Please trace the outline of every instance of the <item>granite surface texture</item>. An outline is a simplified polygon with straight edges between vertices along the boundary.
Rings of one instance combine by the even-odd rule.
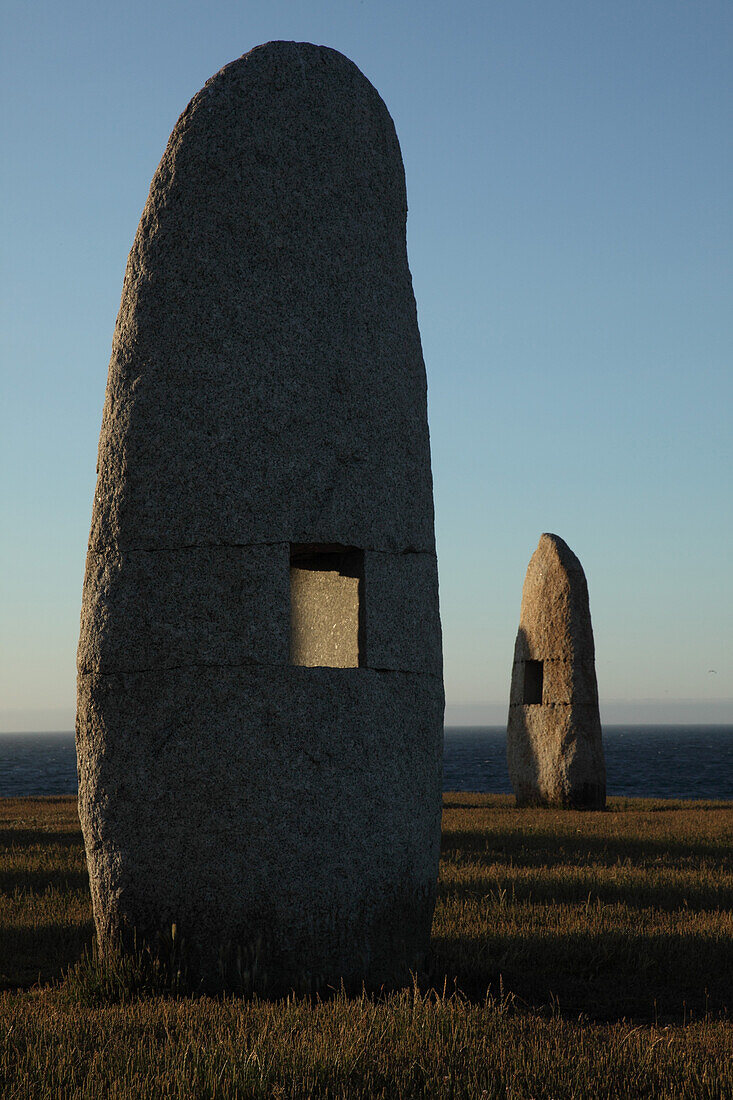
[[[300,568],[291,564],[290,573],[291,625],[290,660],[292,664],[309,667],[358,667],[363,661],[360,644],[360,623],[363,600],[362,596],[363,580],[359,577],[333,569]]]
[[[383,101],[353,63],[335,51],[306,44],[270,42],[222,69],[193,99],[177,123],[155,176],[127,264],[110,365],[99,450],[99,475],[92,518],[92,548],[151,549],[213,544],[304,543],[313,540],[383,550],[434,551],[432,487],[426,409],[426,380],[406,249],[406,189],[398,139]]]
[[[580,561],[560,537],[544,533],[529,564],[524,584],[512,674],[507,739],[508,768],[518,805],[540,804],[593,809],[605,807],[606,780],[595,664],[595,652],[586,579]],[[527,702],[536,668],[528,669],[527,662],[541,662],[541,701]]]
[[[400,151],[392,120],[377,92],[353,64],[334,50],[305,43],[275,42],[256,48],[212,77],[182,113],[154,178],[128,262],[109,369],[81,617],[77,728],[80,804],[98,937],[104,951],[133,940],[165,945],[175,924],[191,984],[206,988],[254,988],[269,994],[337,982],[374,987],[407,981],[427,950],[435,896],[440,833],[443,687],[425,373],[406,251],[406,191]],[[292,554],[307,546],[350,548],[364,574],[329,584],[328,570],[309,575]]]
[[[233,950],[254,955],[263,993],[312,988],[339,975],[349,986],[393,984],[422,962],[435,898],[440,820],[441,761],[434,748],[443,703],[431,679],[361,668],[238,667],[83,676],[79,702],[79,787],[96,923],[102,944],[113,944],[135,927],[138,943],[176,929],[187,950],[187,965],[199,971],[204,989],[237,981],[221,971],[219,960]]]

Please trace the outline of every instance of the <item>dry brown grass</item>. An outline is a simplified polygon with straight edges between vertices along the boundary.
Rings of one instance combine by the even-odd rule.
[[[731,1008],[733,989],[733,804],[611,799],[607,813],[515,809],[509,797],[458,794],[445,796],[439,904],[433,928],[433,980],[457,974],[461,988],[477,997],[503,977],[503,986],[535,1005],[558,1001],[563,1012],[604,1019],[623,1017],[670,1022]]]
[[[0,799],[0,989],[27,986],[59,976],[82,952],[93,936],[93,928],[87,871],[76,806],[75,797]]]
[[[0,994],[0,1095],[11,1100],[29,1097],[375,1097],[580,1098],[592,1097],[733,1098],[733,1034],[727,1014],[733,1000],[733,803],[612,802],[606,814],[514,809],[508,797],[458,794],[446,796],[440,886],[430,967],[415,990],[380,998],[334,996],[325,1001],[142,997],[126,1004],[91,1007],[78,996],[79,978],[54,983],[80,956],[93,935],[83,852],[73,799],[0,800],[0,976],[7,992]]]

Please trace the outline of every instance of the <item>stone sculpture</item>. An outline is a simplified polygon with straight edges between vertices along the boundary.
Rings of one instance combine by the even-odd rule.
[[[519,628],[515,648],[510,697],[507,744],[509,773],[518,805],[548,805],[599,810],[605,806],[606,782],[595,666],[594,644],[586,579],[580,561],[560,537],[544,533],[529,564],[523,589]]]
[[[353,64],[333,49],[275,41],[255,49],[211,78],[180,116],[154,178],[128,262],[109,371],[81,617],[77,731],[80,815],[87,851],[98,940],[103,950],[131,944],[163,945],[173,929],[190,980],[205,987],[252,986],[269,993],[339,981],[376,986],[407,980],[427,949],[435,897],[440,833],[443,687],[425,373],[407,257],[404,169],[392,120],[377,92]]]

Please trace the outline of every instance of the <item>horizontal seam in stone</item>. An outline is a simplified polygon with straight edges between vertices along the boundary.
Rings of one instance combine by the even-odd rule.
[[[201,543],[151,547],[141,546],[122,546],[110,545],[102,547],[88,547],[87,553],[98,555],[113,553],[141,552],[150,553],[168,553],[186,550],[206,550],[236,548],[240,549],[273,546],[281,546],[285,547],[292,544],[289,540],[277,540],[269,542],[246,542],[242,543],[232,542]],[[410,547],[398,550],[387,550],[366,546],[354,547],[369,553],[376,553],[393,556],[422,555],[429,556],[437,560],[437,552],[430,550],[421,550]],[[351,542],[338,545],[351,546]]]
[[[513,663],[518,664],[525,664],[529,662],[538,660],[544,663],[560,663],[569,664],[575,661],[582,661],[587,659],[585,658],[570,657],[568,658],[520,658]]]
[[[363,547],[365,552],[382,554],[392,556],[404,556],[413,555],[417,556],[422,555],[431,557],[437,559],[437,553],[434,551],[424,550],[420,550],[412,548],[408,548],[400,550],[386,550],[369,547]]]
[[[371,666],[349,666],[342,668],[338,666],[321,665],[311,666],[287,664],[275,664],[252,661],[237,663],[190,663],[174,666],[154,666],[143,668],[131,668],[111,670],[92,669],[86,668],[76,670],[79,677],[107,677],[176,671],[183,671],[191,669],[290,669],[297,668],[320,669],[333,669],[339,671],[346,671],[353,668],[359,671],[392,672],[410,676],[427,676],[442,683],[442,677],[436,673],[411,669]]]
[[[576,704],[569,702],[549,702],[547,703],[510,703],[510,708],[525,707],[568,707]]]
[[[440,674],[427,671],[418,671],[413,669],[397,668],[386,666],[380,666],[367,665],[359,667],[365,668],[369,671],[382,672],[394,672],[403,673],[407,675],[411,675],[428,676],[442,682],[442,677]],[[332,666],[312,666],[315,667],[334,667]]]

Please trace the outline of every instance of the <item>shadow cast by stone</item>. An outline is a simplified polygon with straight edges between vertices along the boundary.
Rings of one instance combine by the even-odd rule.
[[[41,870],[5,871],[0,871],[0,892],[8,894],[18,891],[28,894],[43,894],[50,890],[65,891],[88,890],[89,884],[88,871]]]
[[[567,863],[580,866],[594,864],[600,864],[611,867],[628,860],[638,864],[643,861],[659,866],[677,866],[680,860],[697,859],[714,856],[718,850],[711,842],[688,840],[623,837],[605,838],[586,835],[573,838],[566,833],[517,831],[487,834],[486,830],[458,829],[447,827],[442,835],[441,850],[443,856],[477,854],[494,862],[514,862],[523,866],[546,867]]]
[[[74,848],[82,849],[79,834],[75,832],[55,830],[13,828],[11,829],[0,829],[0,849],[12,847],[18,849],[41,847],[45,848],[51,845],[69,849]]]
[[[482,876],[472,876],[470,884],[439,885],[438,898],[445,901],[453,898],[480,900],[502,893],[511,897],[513,903],[529,902],[552,905],[620,905],[639,910],[647,908],[673,913],[681,909],[702,913],[717,909],[724,909],[733,907],[733,891],[728,886],[692,887],[686,884],[666,883],[657,886],[640,880],[640,876],[624,885],[600,881],[593,877],[593,868],[588,868],[589,874],[584,875],[581,868],[577,876],[567,875],[562,881],[551,874],[518,881],[516,875],[495,870]]]
[[[70,966],[74,965],[91,944],[94,936],[94,926],[92,920],[88,919],[76,925],[59,920],[48,923],[41,922],[31,927],[4,927],[0,949],[0,989],[25,989],[61,978]]]
[[[606,928],[600,933],[564,934],[544,929],[535,933],[495,934],[489,927],[485,936],[469,941],[448,936],[433,938],[429,978],[435,988],[454,983],[470,998],[482,1001],[488,990],[510,992],[535,1009],[556,1004],[563,1015],[576,1018],[581,1013],[596,1021],[626,1019],[636,1022],[680,1022],[693,1016],[702,1017],[707,1013],[723,1013],[731,1008],[729,976],[733,969],[733,941],[706,934],[622,934]]]

